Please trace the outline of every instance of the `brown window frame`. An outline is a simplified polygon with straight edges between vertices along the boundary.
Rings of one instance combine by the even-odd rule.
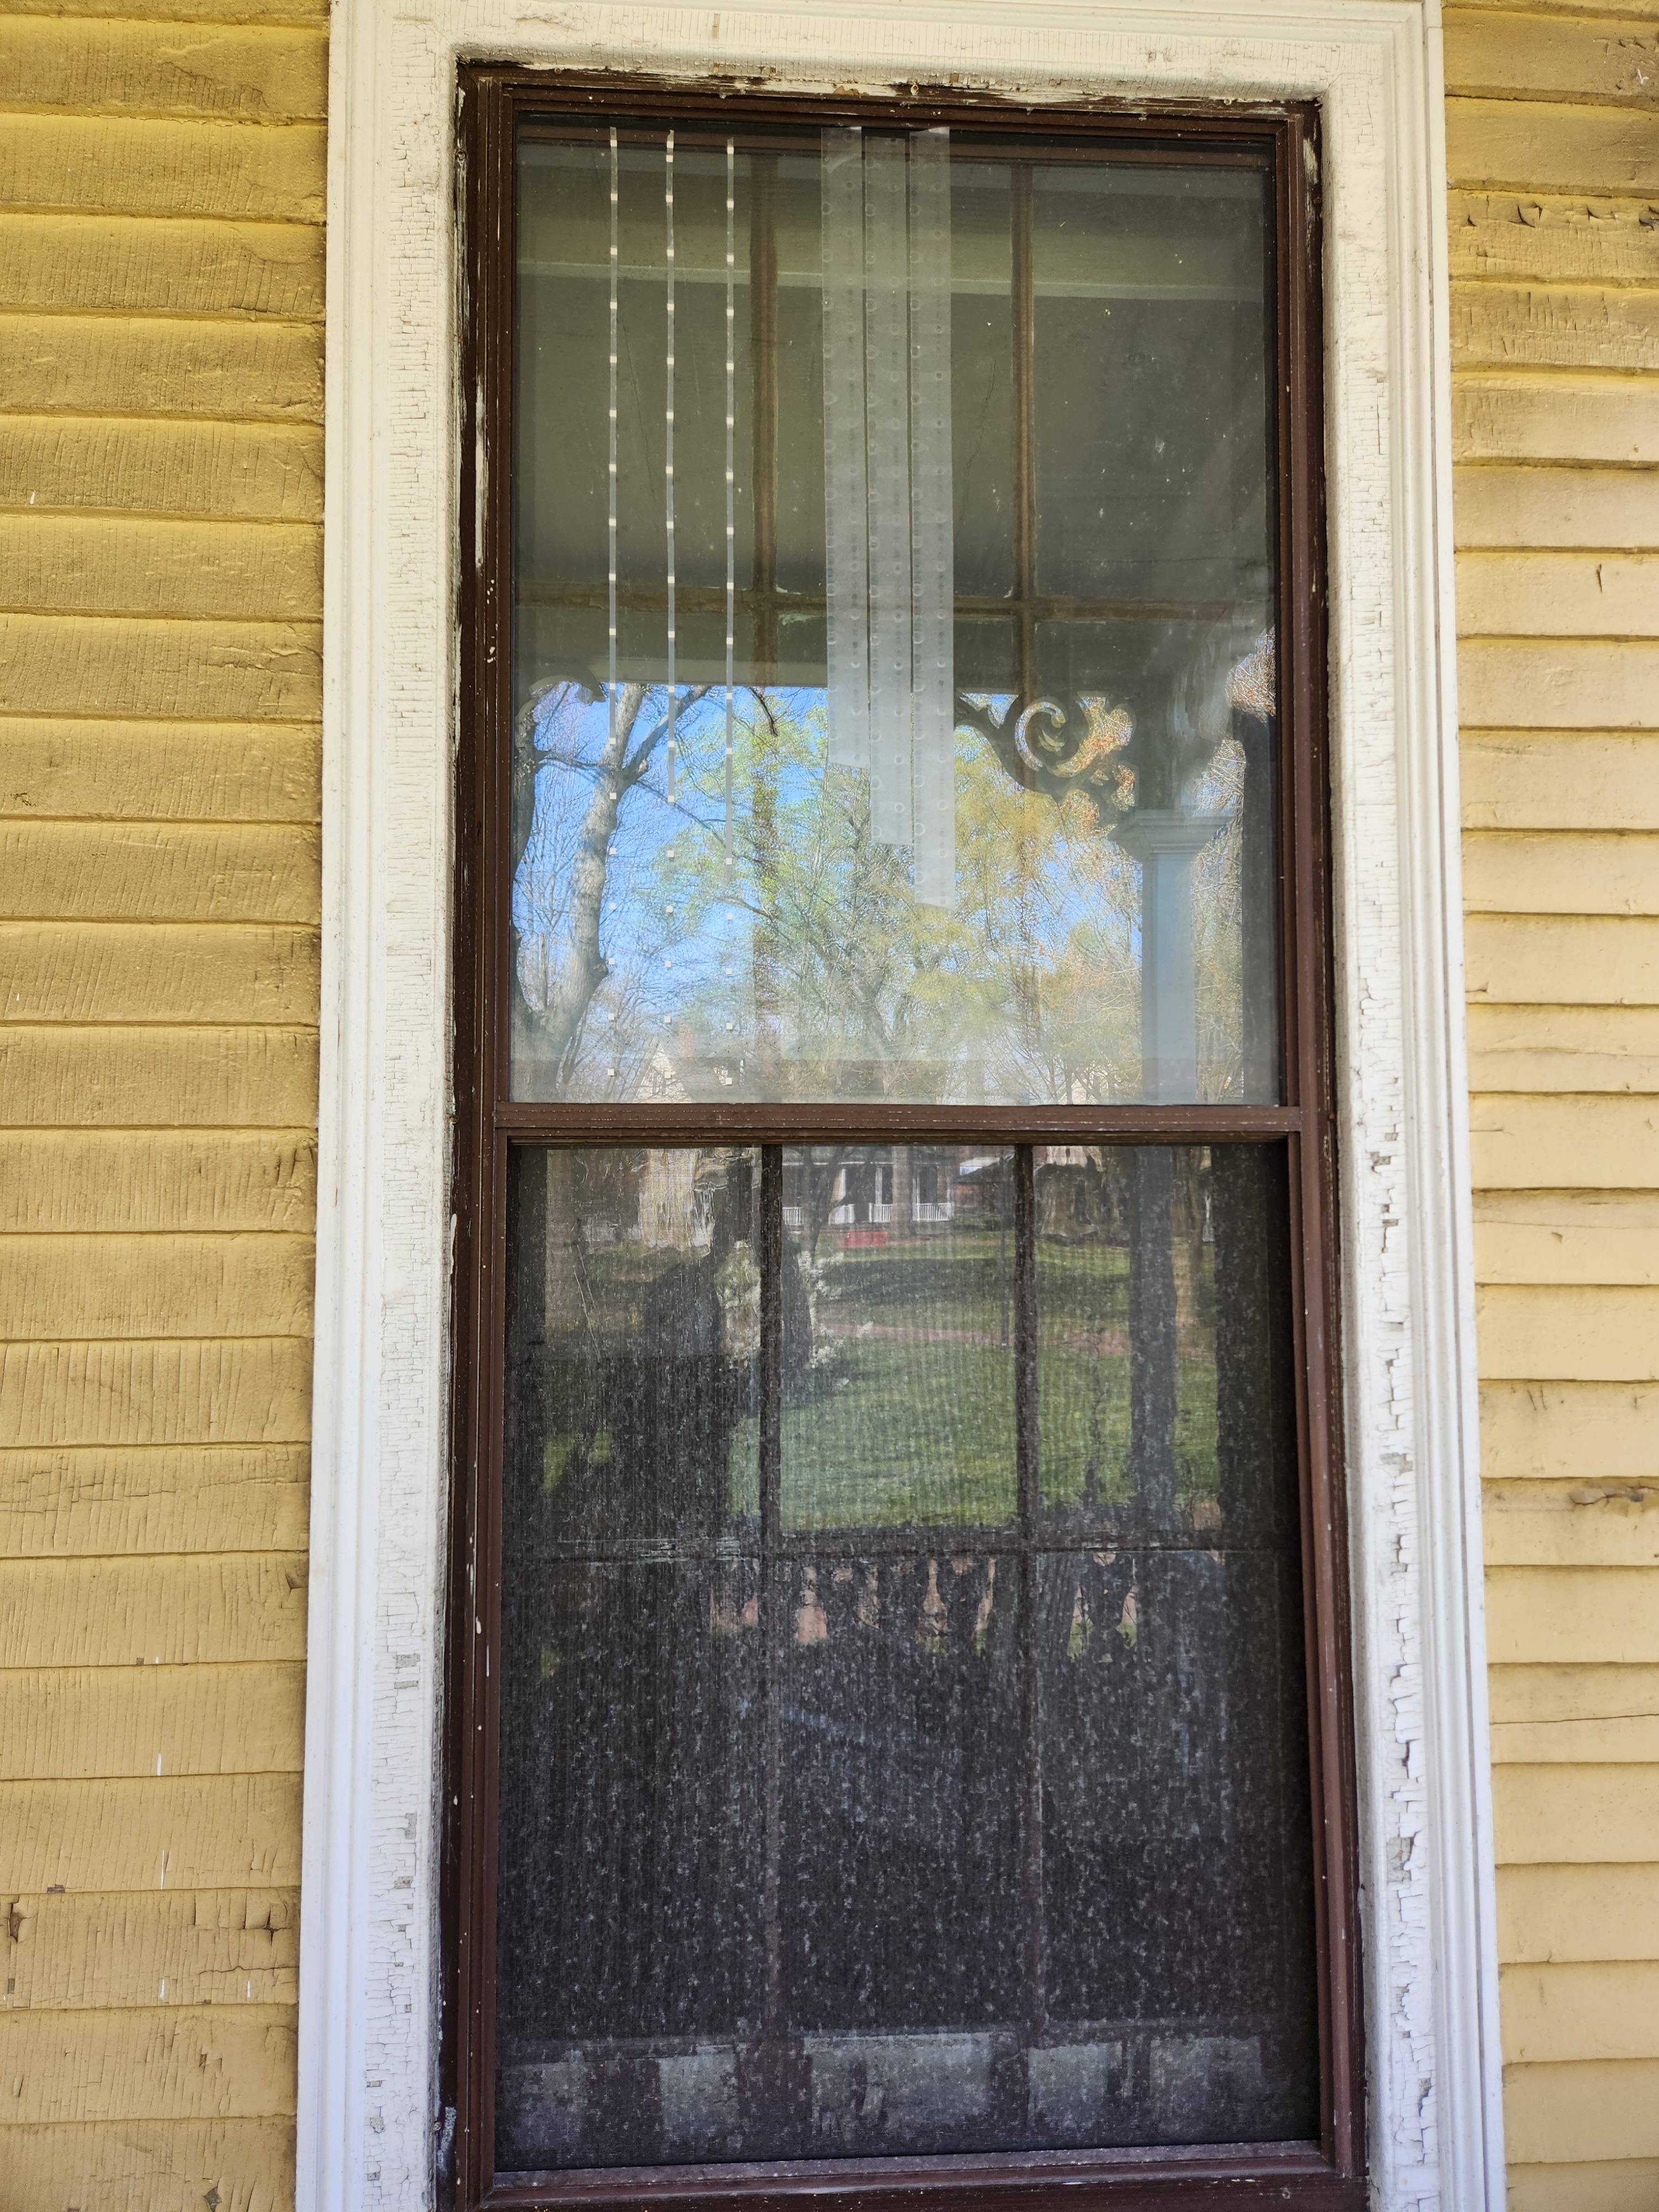
[[[1358,2212],[1365,2201],[1355,1784],[1339,1389],[1330,884],[1326,734],[1318,116],[1312,103],[1136,105],[1105,100],[1038,106],[927,87],[884,98],[789,96],[641,76],[563,73],[480,63],[460,70],[458,185],[462,235],[459,665],[455,847],[453,1522],[445,1751],[441,2098],[454,2112],[441,2176],[448,2201],[466,2208],[653,2205],[690,2212],[781,2212],[811,2197],[872,2212],[988,2212],[1015,2202],[1124,2212],[1143,2207],[1279,2205],[1310,2212]],[[494,1895],[500,1630],[500,1505],[507,1151],[514,1145],[707,1144],[775,1146],[817,1139],[1074,1143],[1282,1141],[1288,1153],[1318,1985],[1322,2131],[1310,2142],[619,2169],[499,2178],[493,2170]],[[1184,156],[1247,141],[1269,152],[1274,185],[1279,511],[1280,1106],[968,1107],[729,1103],[670,1106],[517,1103],[508,1096],[504,980],[509,970],[512,526],[510,467],[491,460],[513,453],[514,158],[518,120],[541,112],[659,116],[665,107],[689,118],[866,122],[1180,143]]]

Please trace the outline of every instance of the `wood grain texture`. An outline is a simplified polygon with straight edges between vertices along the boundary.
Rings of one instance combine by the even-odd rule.
[[[1510,553],[1464,551],[1456,561],[1456,599],[1459,635],[1498,637],[1652,638],[1659,635],[1659,555],[1548,552]]]
[[[1458,653],[1460,697],[1470,722],[1480,726],[1518,728],[1659,729],[1659,643],[1553,636],[1531,641],[1464,639]]]
[[[321,430],[313,426],[172,420],[98,420],[21,416],[0,419],[0,508],[139,513],[166,516],[320,522],[322,500]],[[94,713],[88,702],[76,700],[68,712]]]
[[[1659,1960],[1659,1863],[1644,1866],[1597,1869],[1577,1867],[1507,1867],[1499,1873],[1497,1887],[1500,1958],[1517,1963],[1607,1960]]]
[[[66,1893],[127,1891],[188,1892],[243,1887],[298,1888],[300,1857],[300,1778],[282,1775],[0,1783],[0,1835],[6,1841],[7,1887],[20,1898],[62,1887]]]
[[[1501,1969],[1500,1980],[1504,2059],[1510,2064],[1565,2060],[1617,2060],[1659,2057],[1659,1963],[1631,1961],[1512,1965]]]
[[[264,1232],[246,1234],[44,1235],[0,1237],[0,1334],[9,1341],[125,1339],[138,1336],[198,1338],[214,1331],[245,1337],[304,1335],[310,1328],[315,1255],[310,1234]]]
[[[1480,1375],[1492,1380],[1659,1380],[1659,1291],[1644,1287],[1544,1287],[1490,1285],[1478,1290],[1476,1300]]]
[[[1506,2076],[1506,2150],[1510,2158],[1521,2163],[1659,2158],[1659,2060],[1530,2065],[1511,2069]]]
[[[1524,1137],[1528,1127],[1559,1132],[1574,1124],[1586,1138],[1606,1127],[1620,1145],[1620,1167],[1609,1159],[1604,1176],[1595,1164],[1563,1152],[1558,1173],[1546,1153],[1527,1158],[1506,1142],[1495,1150],[1483,1143],[1478,1183],[1532,1187],[1607,1182],[1613,1188],[1647,1187],[1655,1170],[1631,1145],[1650,1143],[1634,1098],[1617,1108],[1589,1093],[1659,1093],[1659,1010],[1625,1007],[1614,1020],[1596,1007],[1486,1006],[1476,1002],[1468,1008],[1470,1079],[1482,1095],[1477,1103],[1482,1132]],[[1580,1093],[1579,1103],[1540,1097],[1535,1122],[1527,1102],[1516,1097],[1499,1103],[1491,1093]]]
[[[1644,289],[1485,283],[1454,285],[1450,299],[1453,350],[1462,367],[1591,368],[1648,370],[1659,367],[1659,292]]]
[[[1468,912],[1510,915],[1650,915],[1659,913],[1659,834],[1627,831],[1562,832],[1468,832],[1463,841],[1465,908]]]
[[[7,1100],[7,1120],[15,1126],[132,1127],[289,1127],[316,1122],[317,1040],[314,1027],[234,1026],[189,1029],[112,1025],[102,1031],[70,1025],[9,1029],[0,1023],[0,1085]]]
[[[1659,1005],[1659,923],[1646,917],[1488,915],[1476,912],[1466,923],[1467,978],[1470,998],[1492,1003],[1649,1006]]]
[[[1646,1482],[1655,1473],[1654,1435],[1659,1420],[1659,1390],[1638,1384],[1483,1380],[1480,1389],[1483,1472],[1496,1479]]]
[[[0,213],[0,309],[267,317],[316,325],[323,313],[323,240],[316,225],[36,213]]]
[[[212,2008],[10,2014],[0,2009],[0,2064],[13,2095],[9,2117],[14,2124],[83,2122],[112,2123],[131,2118],[265,2118],[292,2113],[295,2096],[295,2034],[292,2007]]]
[[[304,1443],[112,1444],[85,1446],[39,1445],[0,1452],[0,1558],[211,1553],[240,1550],[303,1552],[308,1522],[308,1453]]]
[[[20,412],[43,413],[58,410],[81,414],[155,414],[319,422],[322,414],[322,362],[317,335],[307,325],[292,323],[19,313],[0,316],[0,382],[10,406]]]
[[[1483,1515],[1485,1558],[1488,1567],[1659,1568],[1659,1467],[1649,1482],[1617,1486],[1591,1479],[1569,1486],[1537,1482],[1485,1485]],[[1650,1757],[1659,1760],[1658,1740]]]
[[[1582,1191],[1477,1192],[1474,1203],[1477,1279],[1484,1283],[1659,1285],[1659,1193],[1617,1192],[1599,1185]]]
[[[1499,1864],[1650,1865],[1652,1862],[1656,1821],[1659,1821],[1659,1767],[1632,1768],[1620,1765],[1570,1768],[1551,1764],[1531,1767],[1508,1765],[1493,1770],[1493,1789],[1497,1858]]]
[[[8,106],[64,110],[104,110],[270,122],[321,118],[326,112],[326,38],[320,27],[190,25],[91,18],[64,21],[14,14],[0,18],[0,82],[6,83]]]
[[[49,111],[0,112],[0,205],[22,210],[241,221],[322,223],[325,187],[326,132],[319,122],[276,125],[71,114]]]
[[[30,1449],[74,1445],[301,1443],[309,1437],[312,1361],[309,1339],[0,1345],[0,1447]]]
[[[85,1896],[40,1896],[20,1899],[14,1910],[15,1936],[0,1938],[9,2004],[17,2008],[88,2010],[125,2006],[293,2003],[296,2001],[298,1895],[291,1890],[235,1889],[183,1893],[156,1891]]]
[[[7,1771],[13,1780],[300,1771],[303,1758],[304,1670],[302,1660],[226,1663],[194,1660],[187,1664],[50,1666],[0,1672],[0,1739],[7,1742]]]
[[[1455,532],[1459,548],[1492,547],[1526,549],[1573,547],[1616,551],[1659,549],[1659,477],[1642,469],[1490,464],[1460,466],[1454,474]]]
[[[53,823],[0,823],[0,919],[318,923],[320,901],[320,837],[311,825]]]
[[[238,1553],[181,1559],[0,1561],[0,1668],[158,1668],[242,1661],[295,1661],[304,1657],[306,1576],[303,1558]]]
[[[1445,102],[1449,175],[1453,184],[1480,189],[1502,187],[1530,197],[1555,192],[1648,196],[1659,171],[1659,116],[1646,106],[1569,105],[1560,102],[1454,96]]]
[[[1521,2164],[1511,2156],[1507,2167],[1509,2212],[1650,2212],[1659,2190],[1659,2160],[1599,2160],[1593,2164]]]
[[[0,608],[17,611],[293,621],[313,618],[321,592],[321,532],[312,524],[161,520],[41,514],[0,514]]]
[[[1659,380],[1638,376],[1534,375],[1473,371],[1455,375],[1452,395],[1454,452],[1458,462],[1505,461],[1583,462],[1650,467],[1659,463]]]
[[[1639,22],[1553,21],[1546,15],[1510,14],[1498,20],[1488,14],[1459,8],[1447,10],[1443,21],[1446,80],[1449,90],[1458,94],[1535,94],[1553,100],[1585,100],[1649,107],[1659,103],[1659,30]]]
[[[140,2121],[7,2128],[5,2139],[8,2212],[64,2212],[64,2175],[76,2174],[83,2212],[200,2212],[216,2192],[224,2212],[292,2212],[295,2192],[293,2123],[281,2119],[197,2122]],[[169,0],[182,13],[185,0]]]
[[[320,733],[315,725],[265,725],[15,717],[0,721],[0,817],[103,818],[138,822],[230,821],[316,823],[319,811]]]
[[[15,1022],[225,1024],[250,1019],[272,1024],[297,1022],[313,1013],[317,1001],[318,937],[307,929],[233,924],[156,925],[0,922],[0,990]]]
[[[1638,734],[1466,731],[1460,742],[1460,777],[1465,830],[1594,831],[1613,826],[1626,831],[1659,831],[1659,739]],[[1459,563],[1459,595],[1462,606],[1464,569]]]
[[[1650,198],[1454,191],[1449,197],[1449,266],[1454,280],[1480,278],[1547,283],[1659,283],[1659,226]]]
[[[310,1132],[19,1133],[0,1129],[0,1236],[81,1231],[276,1231],[309,1232],[314,1218],[317,1143]]]
[[[1659,1610],[1652,1603],[1655,1576],[1647,1569],[1581,1568],[1556,1565],[1547,1568],[1495,1568],[1486,1573],[1488,1655],[1492,1665],[1659,1663]],[[1650,1771],[1659,1787],[1659,1767]]]
[[[320,713],[322,677],[320,623],[238,623],[13,613],[0,615],[0,684],[15,712],[33,714],[81,713],[166,716],[195,714],[231,718],[295,720]]]

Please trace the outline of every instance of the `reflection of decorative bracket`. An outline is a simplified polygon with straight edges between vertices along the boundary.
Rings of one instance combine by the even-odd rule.
[[[1115,792],[1123,763],[1120,749],[1108,747],[1093,753],[1087,750],[1095,729],[1087,704],[1078,694],[1061,690],[1034,698],[1013,697],[999,720],[982,702],[958,690],[956,698],[957,726],[972,728],[986,739],[1000,765],[1012,781],[1060,801],[1080,793],[1093,805],[1100,827],[1121,812]]]

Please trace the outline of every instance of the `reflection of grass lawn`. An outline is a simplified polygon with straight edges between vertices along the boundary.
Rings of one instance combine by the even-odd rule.
[[[1000,1266],[996,1234],[957,1232],[932,1241],[843,1254],[827,1268],[819,1303],[820,1347],[834,1340],[837,1354],[822,1389],[785,1405],[782,1425],[783,1519],[789,1527],[992,1526],[1011,1522],[1015,1506],[1012,1352],[1001,1345],[1008,1275]],[[1057,1506],[1080,1499],[1091,1458],[1101,1503],[1126,1501],[1129,1417],[1127,1254],[1119,1247],[1043,1245],[1039,1263],[1040,1328],[1048,1342],[1039,1352],[1040,1457],[1045,1499]],[[1183,1498],[1215,1494],[1214,1358],[1188,1351],[1178,1361],[1176,1450]],[[1012,1237],[1001,1255],[1012,1269]]]

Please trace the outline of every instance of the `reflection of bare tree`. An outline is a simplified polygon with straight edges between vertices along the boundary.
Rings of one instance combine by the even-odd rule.
[[[571,861],[564,957],[549,982],[542,1006],[533,1009],[520,999],[519,1012],[535,1024],[539,1054],[554,1069],[561,1088],[570,1076],[586,1017],[595,994],[610,972],[600,943],[608,862],[624,799],[644,779],[672,725],[666,714],[635,741],[635,732],[650,690],[645,684],[620,684],[614,696],[605,742],[591,768],[592,787]],[[542,768],[557,760],[576,766],[559,745],[539,743],[547,694],[544,690],[522,709],[515,725],[513,770],[513,863],[517,872],[534,828],[536,780]],[[674,712],[678,720],[706,694],[706,686],[678,696]]]

